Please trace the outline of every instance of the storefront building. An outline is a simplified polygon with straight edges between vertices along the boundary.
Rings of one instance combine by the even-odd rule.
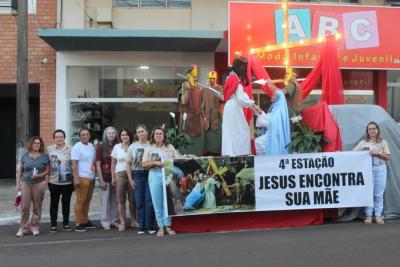
[[[183,80],[176,75],[183,74],[194,64],[198,66],[200,81],[207,84],[207,72],[218,67],[218,60],[227,68],[225,35],[227,16],[226,11],[227,5],[225,1],[115,1],[81,1],[81,8],[73,3],[64,1],[62,27],[58,29],[45,29],[38,31],[38,35],[57,51],[57,66],[56,127],[66,129],[69,141],[74,144],[77,140],[77,134],[80,128],[86,127],[92,130],[94,142],[99,141],[105,126],[112,125],[119,129],[125,127],[133,130],[138,123],[145,123],[150,129],[154,126],[164,124],[171,126],[172,121],[169,113],[178,111],[178,101],[177,96]],[[160,2],[165,2],[163,7],[157,6]],[[220,61],[220,48],[224,58]]]
[[[66,129],[68,142],[77,142],[77,130],[82,127],[88,127],[93,131],[94,139],[100,140],[102,132],[106,126],[112,125],[118,128],[126,127],[132,130],[138,122],[145,122],[150,129],[155,125],[165,123],[170,127],[173,122],[168,113],[178,111],[178,89],[183,81],[176,74],[183,74],[195,63],[200,69],[200,81],[206,83],[207,71],[217,70],[221,82],[228,71],[228,0],[83,0],[65,1],[34,0],[35,14],[30,15],[30,52],[29,83],[40,88],[37,92],[37,133],[44,137],[46,143],[52,142],[52,131],[56,128]],[[361,103],[378,104],[387,109],[396,120],[400,120],[400,110],[396,105],[400,97],[399,93],[400,73],[395,70],[342,70],[347,103]],[[0,85],[15,84],[16,55],[16,19],[8,13],[10,1],[0,0],[4,7],[0,19],[1,25],[9,24],[7,31],[11,33],[0,35],[0,42],[8,43],[12,37],[14,44],[0,47],[1,66]],[[389,2],[380,0],[356,1],[339,1],[328,2],[335,5],[349,4],[362,5],[382,5]],[[266,96],[254,89],[254,98],[263,106],[267,101]],[[272,77],[281,78],[283,71],[275,68],[268,69]],[[313,93],[314,101],[318,98],[319,93],[317,89]],[[41,64],[43,59],[47,59],[48,64]],[[14,127],[15,122],[10,122],[10,127]],[[304,75],[310,70],[305,68]]]
[[[42,29],[37,34],[57,51],[56,114],[56,127],[66,129],[70,143],[76,142],[79,128],[88,127],[94,132],[94,139],[100,140],[102,130],[110,124],[118,128],[126,127],[132,129],[140,122],[146,123],[150,128],[157,124],[172,123],[169,113],[178,111],[178,90],[182,82],[177,73],[184,74],[193,63],[199,66],[200,81],[206,83],[207,71],[215,69],[223,76],[227,74],[228,68],[227,59],[228,11],[228,1],[193,0],[189,1],[115,1],[110,0],[98,1],[81,0],[71,2],[62,0],[62,21],[59,29]],[[387,108],[387,70],[343,70],[346,103],[372,104],[376,103]],[[256,89],[253,96],[263,106],[268,99]],[[281,77],[283,73],[278,69],[269,69],[271,76]],[[320,92],[316,89],[308,102],[318,101]],[[303,69],[301,73],[307,74],[310,69]]]

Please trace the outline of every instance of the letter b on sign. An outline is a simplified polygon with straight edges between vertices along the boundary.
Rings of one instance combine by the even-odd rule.
[[[379,35],[377,23],[377,17],[375,11],[365,11],[361,12],[355,12],[343,13],[343,21],[345,36],[346,45],[346,49],[354,49],[375,47],[379,47]]]

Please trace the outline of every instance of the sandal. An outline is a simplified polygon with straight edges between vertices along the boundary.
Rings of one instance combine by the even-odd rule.
[[[131,221],[131,227],[134,228],[139,228],[140,227],[139,223],[135,220]]]
[[[176,232],[169,227],[166,227],[166,231],[168,234],[169,235],[176,235]]]
[[[384,224],[384,219],[383,221],[382,217],[378,216],[375,218],[375,222],[378,224],[382,224],[380,225]]]
[[[123,224],[119,224],[118,227],[118,231],[121,231],[119,232],[125,231],[125,225]]]
[[[161,237],[165,235],[164,229],[162,228],[160,228],[157,232],[156,236],[159,237]]]
[[[372,222],[372,217],[371,216],[367,216],[364,221],[365,224],[371,224]]]

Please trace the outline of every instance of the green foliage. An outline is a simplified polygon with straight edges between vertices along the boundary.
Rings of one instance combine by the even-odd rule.
[[[185,148],[189,145],[193,143],[191,137],[183,130],[179,131],[177,127],[175,127],[167,130],[166,134],[167,136],[167,140],[178,150],[182,153],[185,153]]]
[[[302,120],[301,115],[295,114],[296,116],[291,117],[290,119],[294,127],[294,129],[291,134],[291,143],[287,146],[289,151],[299,153],[309,153],[322,152],[325,144],[329,143],[329,140],[323,137],[323,131],[317,131],[306,125]]]

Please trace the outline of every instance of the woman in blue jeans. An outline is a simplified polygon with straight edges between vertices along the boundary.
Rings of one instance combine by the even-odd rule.
[[[134,192],[137,214],[137,218],[139,225],[139,229],[138,234],[143,234],[147,233],[151,234],[155,234],[154,225],[154,210],[150,193],[148,178],[149,171],[142,166],[142,161],[144,150],[150,146],[148,139],[148,132],[147,127],[143,124],[138,124],[136,128],[136,134],[137,140],[129,146],[126,159],[127,165],[127,172],[129,180],[134,184]]]
[[[386,141],[380,137],[380,128],[376,122],[371,122],[367,124],[364,140],[360,141],[354,149],[355,151],[368,150],[372,158],[373,183],[374,201],[374,207],[366,207],[365,210],[366,218],[363,222],[367,224],[371,224],[373,211],[375,212],[375,220],[377,224],[385,224],[382,216],[383,206],[383,197],[386,184],[387,170],[385,161],[390,160],[390,151],[388,145]]]
[[[171,235],[177,234],[171,228],[171,217],[168,217],[164,209],[163,185],[164,173],[164,161],[174,159],[172,158],[178,157],[178,153],[172,145],[167,142],[165,131],[163,127],[159,126],[152,130],[150,141],[151,141],[151,146],[145,149],[143,159],[142,166],[149,169],[149,186],[156,217],[157,222],[159,229],[157,233],[158,237],[164,236],[165,232]]]

